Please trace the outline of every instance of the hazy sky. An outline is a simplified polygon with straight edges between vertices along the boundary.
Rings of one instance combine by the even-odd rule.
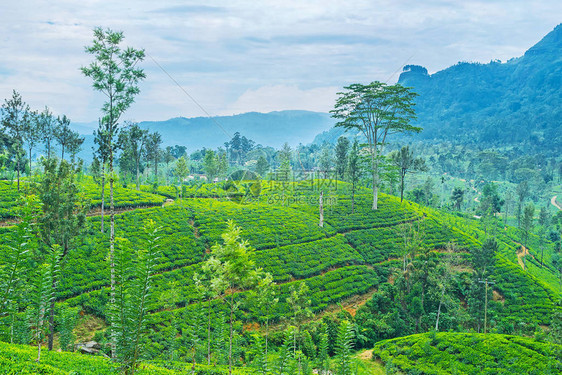
[[[75,0],[2,0],[0,11],[0,101],[10,96],[15,88],[33,108],[39,109],[47,105],[57,114],[67,114],[73,121],[88,122],[97,120],[103,94],[91,90],[91,81],[81,75],[79,68],[92,60],[83,50],[92,40],[92,29],[97,26],[124,31],[126,45],[144,49],[212,115],[227,115],[251,111],[266,112],[287,109],[329,111],[333,105],[336,92],[344,85],[375,80],[395,82],[403,65],[407,63],[423,65],[432,73],[460,61],[488,62],[492,59],[506,60],[520,55],[561,22],[562,1],[456,1],[435,0],[421,1],[301,0],[160,1],[126,0],[113,1]],[[125,115],[125,120],[162,120],[179,116],[192,117],[206,115],[148,57],[142,65],[147,75],[136,102]]]

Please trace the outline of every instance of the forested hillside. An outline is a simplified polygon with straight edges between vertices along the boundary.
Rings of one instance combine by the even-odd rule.
[[[494,60],[488,63],[460,62],[453,66],[430,75],[426,67],[415,65],[406,65],[397,82],[412,88],[417,93],[416,104],[417,124],[425,128],[421,134],[403,139],[407,141],[424,140],[434,142],[448,142],[482,148],[519,146],[524,153],[543,153],[549,156],[557,156],[561,153],[562,115],[562,24],[558,26],[520,57],[515,57],[505,62]],[[342,129],[332,129],[318,135],[314,142],[318,144],[325,142],[335,143],[338,137],[343,134]]]
[[[418,116],[417,122],[425,127],[419,138],[444,141],[449,140],[456,143],[476,144],[486,147],[519,144],[550,155],[557,155],[561,153],[562,135],[562,25],[559,25],[521,57],[513,58],[506,62],[492,61],[487,64],[464,62],[430,75],[424,67],[407,65],[399,79],[399,83],[412,87],[418,94],[416,111]]]

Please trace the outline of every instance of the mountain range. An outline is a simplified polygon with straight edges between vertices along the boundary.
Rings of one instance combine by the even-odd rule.
[[[486,64],[470,62],[463,62],[429,75],[426,68],[418,65],[406,65],[397,82],[412,88],[418,95],[416,102],[417,124],[425,129],[420,134],[413,136],[415,140],[454,142],[479,145],[486,147],[513,145],[523,146],[526,150],[560,154],[562,149],[562,23],[521,56],[504,62],[493,60]],[[180,145],[187,146],[189,151],[202,148],[215,148],[224,145],[237,131],[261,145],[279,148],[286,142],[293,146],[302,143],[333,143],[344,133],[342,129],[332,128],[336,121],[326,113],[303,111],[279,111],[267,113],[253,112],[230,116],[186,118],[180,117],[162,121],[146,121],[140,123],[141,127],[162,133],[163,146]],[[81,156],[88,160],[94,138],[88,134]],[[77,124],[77,129],[84,133],[91,132],[92,124]]]
[[[523,146],[527,149],[559,155],[562,150],[562,23],[521,56],[502,63],[497,59],[486,64],[478,63],[460,62],[448,68],[430,75],[425,67],[414,65],[405,66],[397,83],[410,87],[419,95],[416,100],[417,124],[425,129],[413,139],[477,144],[486,147],[516,145]],[[316,137],[315,143],[333,142],[344,132],[340,129],[333,129]]]

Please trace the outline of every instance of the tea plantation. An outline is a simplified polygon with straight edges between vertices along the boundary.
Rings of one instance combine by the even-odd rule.
[[[377,212],[370,209],[371,196],[368,190],[360,189],[356,194],[353,214],[348,183],[325,187],[324,224],[319,227],[318,192],[307,182],[288,186],[278,183],[263,184],[259,196],[242,185],[228,187],[238,194],[219,194],[213,184],[188,188],[179,200],[177,189],[144,187],[141,191],[116,187],[116,206],[131,209],[116,215],[116,235],[137,249],[147,238],[141,227],[150,218],[160,226],[159,241],[161,254],[155,267],[156,273],[147,306],[150,342],[146,351],[157,358],[171,341],[181,340],[170,336],[170,326],[181,331],[185,324],[183,317],[196,308],[197,293],[193,278],[209,255],[211,246],[220,240],[229,219],[242,228],[241,236],[255,249],[253,256],[256,265],[272,275],[279,303],[272,307],[271,322],[279,325],[292,313],[288,300],[291,288],[304,281],[309,289],[310,308],[317,318],[327,309],[346,305],[347,301],[374,293],[383,285],[391,283],[395,273],[401,271],[404,254],[404,232],[410,227],[420,232],[419,247],[436,260],[446,255],[449,242],[459,258],[455,273],[471,278],[470,260],[472,252],[492,236],[483,229],[479,221],[428,208],[381,193]],[[411,336],[379,342],[372,353],[388,367],[407,373],[441,374],[450,373],[524,373],[533,367],[540,373],[557,373],[559,362],[552,358],[554,347],[528,339],[496,334],[485,336],[474,334],[439,333]],[[494,235],[499,245],[491,288],[498,297],[489,302],[494,314],[493,325],[529,326],[548,325],[561,296],[556,270],[552,263],[552,244],[544,250],[544,267],[537,263],[538,245],[531,240],[528,251],[535,257],[523,271],[516,260],[520,239],[512,229],[501,227]],[[84,194],[93,208],[86,229],[72,245],[61,267],[61,276],[56,294],[57,306],[77,307],[81,314],[107,320],[109,295],[108,235],[100,233],[100,217],[95,209],[100,203],[93,181],[81,181]],[[79,373],[107,373],[113,365],[101,358],[86,358],[73,354],[46,353],[41,365],[31,361],[32,348],[0,344],[0,372],[62,374],[81,369]],[[0,181],[0,218],[13,218],[17,195],[13,185]],[[235,316],[244,324],[254,323],[261,317],[242,304]],[[0,228],[0,243],[13,244],[14,227]],[[161,367],[147,367],[139,373],[169,374],[174,371]],[[454,288],[462,302],[467,293],[460,283]],[[247,292],[241,290],[233,298],[241,302],[248,298]],[[202,303],[223,309],[216,299]],[[170,198],[175,199],[174,203],[163,207],[161,203]],[[201,366],[201,373],[221,373],[219,368],[208,372]],[[9,363],[17,363],[17,367],[9,367]]]
[[[378,342],[373,350],[372,359],[384,363],[387,372],[391,374],[433,374],[437,375],[454,374],[549,374],[553,375],[562,373],[562,363],[559,356],[562,350],[562,346],[550,343],[536,341],[525,337],[495,334],[437,333],[425,333]]]

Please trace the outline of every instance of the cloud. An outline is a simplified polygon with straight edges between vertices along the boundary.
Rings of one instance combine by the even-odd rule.
[[[327,112],[332,108],[336,98],[337,87],[318,87],[305,90],[301,89],[295,85],[276,85],[274,86],[265,86],[255,89],[247,90],[233,103],[228,106],[222,113],[222,115],[229,115],[253,111],[260,112],[268,112],[282,110],[296,109],[323,112]]]
[[[287,109],[329,110],[333,104],[335,92],[343,86],[354,82],[395,81],[401,66],[407,62],[426,66],[431,73],[461,61],[487,62],[497,58],[504,60],[519,56],[559,23],[562,6],[560,1],[492,0],[455,1],[451,0],[405,1],[379,0],[297,0],[249,2],[245,0],[166,0],[161,2],[124,0],[118,2],[61,0],[53,2],[25,0],[5,2],[0,13],[0,101],[10,96],[13,88],[20,91],[29,104],[39,109],[47,105],[77,121],[88,122],[97,120],[104,97],[91,89],[91,82],[80,74],[79,67],[91,62],[91,56],[84,53],[84,46],[92,42],[92,29],[97,25],[125,32],[125,45],[144,49],[212,115]],[[164,119],[176,116],[197,116],[204,115],[149,58],[142,65],[148,74],[135,103],[125,116],[139,121]]]

